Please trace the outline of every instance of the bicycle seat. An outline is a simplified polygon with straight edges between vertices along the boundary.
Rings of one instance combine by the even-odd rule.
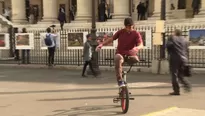
[[[131,56],[124,55],[123,57],[124,59],[124,63],[122,64],[126,63],[131,66],[140,61],[137,60],[137,59]]]

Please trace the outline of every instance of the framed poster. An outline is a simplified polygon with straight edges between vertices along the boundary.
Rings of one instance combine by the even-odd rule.
[[[33,33],[16,33],[15,36],[15,43],[16,49],[34,49],[34,37]]]
[[[188,48],[193,49],[205,49],[205,29],[193,29],[189,30],[189,37],[190,47]]]
[[[48,47],[46,46],[44,40],[46,37],[46,33],[40,33],[40,48],[43,50],[47,50]],[[56,45],[60,50],[60,33],[57,33],[57,37],[55,38],[56,40]]]
[[[68,33],[68,36],[67,41],[68,39],[67,44],[67,49],[83,49],[83,46],[86,41],[86,34],[87,36],[88,32],[73,32],[75,33],[71,32],[73,33]]]
[[[116,32],[96,32],[97,40],[98,43],[103,43],[101,42],[106,41],[106,38],[104,38],[105,34],[108,38],[112,38],[113,36]],[[102,49],[115,49],[116,46],[117,48],[117,40],[114,41],[108,45],[103,46]]]
[[[7,33],[0,33],[0,49],[10,49],[9,36],[9,34]]]
[[[139,31],[142,37],[143,42],[144,46],[144,49],[151,49],[152,47],[152,31],[150,30],[147,30],[143,31]]]

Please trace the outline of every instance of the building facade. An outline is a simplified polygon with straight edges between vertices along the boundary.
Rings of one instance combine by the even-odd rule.
[[[0,13],[3,14],[4,9],[8,7],[11,7],[11,18],[13,23],[26,23],[27,13],[28,15],[27,9],[32,6],[38,9],[38,16],[39,22],[37,23],[42,23],[57,22],[58,12],[59,8],[64,5],[67,19],[70,19],[69,10],[69,9],[74,8],[75,8],[75,20],[73,21],[91,21],[92,13],[92,0],[1,0],[0,3]],[[161,4],[161,0],[106,0],[107,4],[109,4],[110,8],[110,11],[113,17],[110,20],[122,19],[129,16],[133,17],[134,20],[137,20],[137,10],[136,8],[139,3],[140,2],[144,2],[148,1],[148,9],[146,17],[148,17],[145,19],[151,20],[156,19],[160,19]],[[166,7],[167,19],[180,19],[199,17],[204,17],[205,15],[205,1],[201,0],[201,5],[199,14],[193,16],[192,0],[166,0]],[[98,5],[101,1],[102,0],[98,0],[96,3],[96,10],[98,10]],[[98,14],[98,12],[96,12],[96,17]],[[173,6],[175,7],[173,10]]]

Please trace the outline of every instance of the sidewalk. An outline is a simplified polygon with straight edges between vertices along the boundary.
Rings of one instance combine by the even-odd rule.
[[[45,69],[49,67],[47,65],[37,64],[19,64],[21,65],[17,64],[0,64],[1,67],[8,67],[23,68],[33,68],[38,69],[40,68]],[[71,70],[82,70],[83,66],[71,65],[57,65],[52,68],[56,69]],[[151,67],[133,67],[132,70],[134,72],[142,72],[151,73]],[[196,74],[204,74],[205,72],[205,68],[193,68],[193,73]],[[107,66],[100,66],[100,70],[103,71],[112,71],[116,70],[114,68],[114,65],[113,67]],[[130,67],[124,67],[125,71],[126,70]]]
[[[49,67],[47,65],[35,64],[25,64],[27,65],[23,64],[18,65],[20,64],[0,64],[1,67],[8,67],[23,68],[38,68],[36,69],[40,68],[45,69]],[[72,70],[82,70],[83,68],[83,66],[71,65],[57,65],[51,68],[55,69],[59,69]],[[133,67],[132,70],[134,72],[151,72],[151,68],[145,67]],[[105,71],[114,71],[115,69],[113,65],[113,67],[107,66],[100,66],[100,70]],[[124,67],[125,71],[126,70],[130,67]]]
[[[121,109],[120,104],[114,104],[112,99],[118,95],[118,89],[116,86],[116,80],[114,77],[115,73],[110,71],[103,71],[102,78],[92,78],[92,76],[88,76],[88,78],[81,78],[80,71],[78,70],[69,70],[49,69],[45,66],[40,66],[45,69],[39,68],[39,65],[29,65],[35,68],[27,68],[27,66],[21,65],[13,65],[1,66],[0,64],[0,103],[1,101],[0,110],[2,116],[78,116],[117,116],[121,114]],[[126,116],[193,116],[192,112],[198,116],[205,116],[197,113],[203,113],[204,111],[193,109],[200,109],[205,110],[204,98],[205,94],[205,79],[203,74],[194,75],[190,80],[193,87],[193,92],[188,94],[181,91],[181,96],[169,96],[168,93],[171,92],[170,75],[160,75],[148,73],[138,73],[132,72],[128,74],[129,89],[132,94],[130,95],[136,99],[132,101],[131,100],[129,110]],[[169,108],[175,106],[173,109],[163,110],[164,109]],[[151,113],[151,112],[161,111],[156,113]],[[25,68],[19,68],[23,66]]]

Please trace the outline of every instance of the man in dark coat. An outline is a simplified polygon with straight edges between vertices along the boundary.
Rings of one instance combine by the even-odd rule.
[[[106,20],[105,17],[106,19],[105,15],[106,17],[105,13],[106,9],[104,0],[103,2],[102,0],[98,7],[98,11],[99,15],[98,13],[99,17],[99,21],[102,22],[104,22]]]
[[[178,0],[178,9],[186,9],[186,0]]]
[[[174,92],[170,93],[170,95],[180,95],[180,89],[179,85],[178,80],[182,83],[185,89],[185,91],[190,92],[191,90],[191,86],[188,80],[185,79],[183,75],[184,74],[183,71],[184,66],[187,65],[188,59],[188,43],[182,35],[180,30],[176,29],[174,33],[168,40],[167,45],[166,43],[169,56],[170,70],[172,78],[172,85]]]
[[[139,4],[138,3],[136,10],[137,8],[138,16],[138,20],[142,19],[141,18],[142,12],[142,3],[140,1]]]
[[[66,23],[66,17],[65,10],[62,6],[59,10],[58,19],[60,23],[61,29],[62,31],[63,29],[64,23]]]
[[[199,13],[199,9],[201,2],[201,0],[194,0],[192,1],[193,15],[197,15]]]

